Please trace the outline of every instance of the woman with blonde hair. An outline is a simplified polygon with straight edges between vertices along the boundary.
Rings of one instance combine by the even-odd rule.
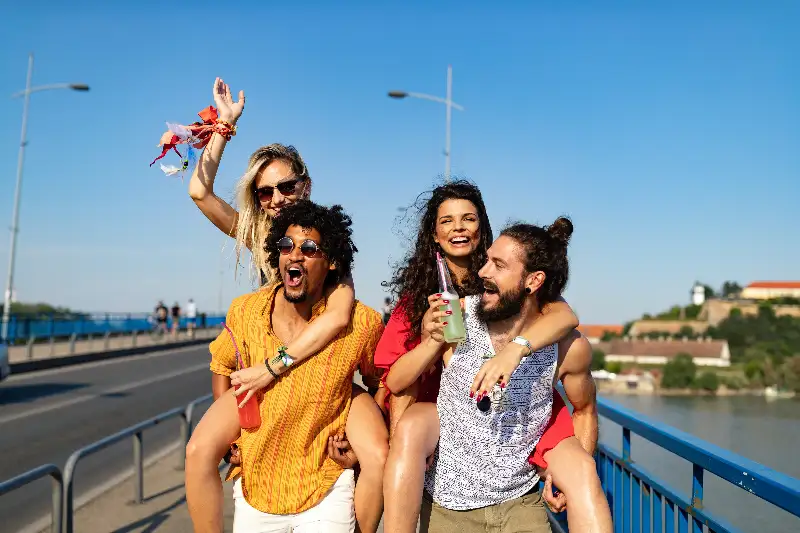
[[[273,220],[284,207],[310,196],[312,182],[307,168],[296,148],[275,143],[259,148],[250,157],[247,170],[236,186],[236,209],[215,194],[213,187],[227,138],[215,132],[203,153],[189,183],[189,194],[203,214],[219,229],[236,240],[237,268],[244,248],[252,254],[250,270],[263,287],[278,281],[267,262],[267,254],[263,247]],[[383,511],[382,476],[388,450],[388,433],[380,410],[370,395],[354,384],[352,402],[346,425],[346,438],[329,443],[331,459],[351,465],[354,459],[340,452],[351,447],[361,467],[355,494],[356,515],[361,531],[376,531]],[[195,432],[187,452],[186,489],[195,528],[200,523],[210,525],[209,531],[222,531],[222,503],[220,491],[207,489],[220,482],[216,468],[220,459],[217,452],[230,444],[218,442],[225,436]],[[282,357],[290,357],[296,363],[315,354],[337,336],[349,323],[355,296],[352,279],[327,292],[326,310],[285,347]],[[245,101],[244,92],[240,91],[237,103],[233,101],[229,86],[217,77],[212,90],[220,122],[234,128],[243,111]],[[242,386],[236,393],[242,406],[253,394],[269,385],[275,379],[264,366],[237,371],[236,380]],[[211,382],[215,400],[231,388],[231,374],[238,369],[215,369]],[[270,360],[273,369],[279,374],[287,369],[279,360]],[[239,460],[232,447],[231,464],[238,464]],[[236,411],[232,410],[224,416],[237,417]],[[215,427],[212,422],[204,427]]]

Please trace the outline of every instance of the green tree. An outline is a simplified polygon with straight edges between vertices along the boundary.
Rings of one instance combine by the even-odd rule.
[[[796,392],[800,392],[800,355],[796,355],[785,360],[781,366],[780,370],[782,387]]]
[[[655,318],[662,320],[676,320],[680,318],[683,309],[679,306],[672,306],[668,311],[658,314]]]
[[[621,372],[622,368],[622,364],[618,362],[608,362],[606,365],[606,370],[611,373],[618,374]]]
[[[765,385],[768,386],[780,385],[780,375],[779,370],[776,366],[772,358],[766,358],[763,362],[763,373],[764,375],[763,380]]]
[[[738,310],[732,311],[729,316],[714,328],[710,328],[709,332],[714,338],[727,340],[731,351],[731,358],[734,362],[747,361],[754,359],[774,358],[777,365],[781,363],[784,359],[800,353],[800,318],[789,316],[776,316],[772,307],[768,305],[761,305],[756,315],[744,315]]]
[[[605,353],[601,350],[594,350],[592,355],[591,370],[601,370],[605,368]]]
[[[800,298],[788,297],[781,297],[772,299],[766,301],[772,305],[794,305],[792,306],[800,305]]]
[[[732,390],[740,390],[742,387],[742,383],[740,379],[734,376],[730,376],[722,380],[726,387]]]
[[[697,388],[711,392],[716,392],[720,385],[719,378],[716,373],[709,371],[704,371],[696,379],[694,384]]]
[[[749,381],[754,384],[763,385],[764,372],[763,363],[763,359],[751,359],[745,364],[744,373]]]
[[[690,339],[694,339],[696,336],[696,334],[692,327],[688,326],[682,326],[677,335],[679,337],[686,337]]]
[[[685,318],[688,320],[696,320],[699,315],[702,309],[702,305],[696,305],[692,304],[685,308]]]
[[[85,313],[77,312],[65,307],[59,307],[46,303],[34,303],[12,302],[10,310],[12,314],[20,316],[33,318],[45,316],[53,316],[57,318],[79,318],[86,315]],[[0,314],[3,310],[3,305],[0,303]]]
[[[696,373],[696,366],[690,354],[680,353],[665,365],[661,385],[665,388],[686,388],[691,386],[694,381]]]
[[[722,286],[721,293],[722,293],[722,297],[726,298],[738,296],[741,292],[742,288],[737,282],[733,281],[725,281]]]

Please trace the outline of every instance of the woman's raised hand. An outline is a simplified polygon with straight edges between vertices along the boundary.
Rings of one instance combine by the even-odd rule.
[[[245,98],[244,91],[239,91],[238,99],[237,103],[233,101],[230,88],[220,77],[216,78],[212,89],[214,101],[217,108],[220,119],[231,124],[235,124],[242,114],[245,103]]]

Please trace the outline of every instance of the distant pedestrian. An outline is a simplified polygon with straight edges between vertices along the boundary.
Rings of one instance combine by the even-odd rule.
[[[187,332],[190,338],[194,338],[194,329],[196,324],[197,312],[197,307],[195,303],[191,297],[188,301],[186,308],[186,320]]]
[[[172,322],[172,333],[173,337],[177,337],[178,332],[179,328],[181,309],[178,303],[176,301],[171,310]]]
[[[157,334],[166,334],[168,330],[167,331],[168,310],[163,301],[159,301],[155,309],[156,328]]]

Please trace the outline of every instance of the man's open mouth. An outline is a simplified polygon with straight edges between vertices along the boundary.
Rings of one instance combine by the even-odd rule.
[[[484,292],[487,294],[497,294],[499,291],[497,287],[495,285],[491,284],[484,284]]]
[[[298,266],[291,266],[287,268],[285,275],[285,284],[290,287],[297,287],[301,285],[303,281],[305,273],[303,269]]]

